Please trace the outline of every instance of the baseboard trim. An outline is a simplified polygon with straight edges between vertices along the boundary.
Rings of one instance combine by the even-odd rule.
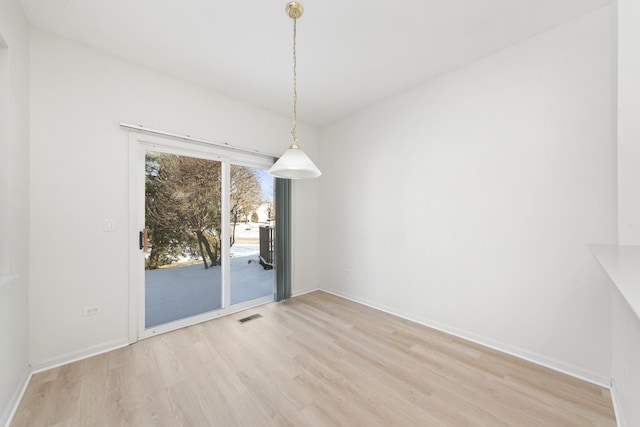
[[[319,288],[315,288],[313,289],[305,290],[303,291],[294,293],[291,297],[295,297],[307,294],[313,292],[323,290]]]
[[[111,341],[69,353],[56,357],[37,362],[32,363],[32,368],[34,374],[91,357],[121,348],[129,345],[128,339],[125,338]]]
[[[32,376],[32,370],[30,366],[28,366],[23,373],[21,380],[18,384],[6,408],[4,413],[0,419],[0,426],[8,427],[10,424],[15,414],[24,394]]]
[[[320,290],[364,305],[384,312],[434,329],[444,332],[457,337],[519,358],[590,383],[609,389],[611,388],[611,379],[585,370],[576,366],[569,364],[550,358],[476,334],[445,325],[435,321],[406,313],[391,307],[361,298],[330,288],[321,288]]]

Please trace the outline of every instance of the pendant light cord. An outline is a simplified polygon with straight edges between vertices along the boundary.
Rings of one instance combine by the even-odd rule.
[[[296,51],[296,25],[297,19],[293,17],[293,127],[291,132],[292,138],[292,144],[290,148],[298,148],[298,142],[296,130],[297,126],[297,77],[296,68],[297,64]]]

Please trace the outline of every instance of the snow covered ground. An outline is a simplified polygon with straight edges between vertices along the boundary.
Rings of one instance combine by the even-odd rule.
[[[146,314],[145,324],[147,328],[202,313],[222,308],[222,286],[220,266],[205,269],[202,262],[194,265],[145,271],[145,302]],[[270,295],[274,293],[275,270],[265,270],[259,263],[259,244],[241,243],[234,244],[230,252],[230,292],[231,304],[238,303]],[[258,236],[258,224],[241,224],[236,227],[236,238],[251,239]]]

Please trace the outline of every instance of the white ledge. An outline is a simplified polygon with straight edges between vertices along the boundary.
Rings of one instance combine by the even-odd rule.
[[[17,275],[0,275],[0,290],[1,290],[7,286],[15,279],[19,276]]]
[[[615,286],[629,304],[640,320],[640,246],[618,246],[590,245],[590,250],[609,276]]]

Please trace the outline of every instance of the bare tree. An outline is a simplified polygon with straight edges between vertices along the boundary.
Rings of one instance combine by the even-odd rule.
[[[263,202],[261,198],[262,196],[262,191],[260,183],[253,168],[235,165],[231,165],[230,172],[231,177],[230,182],[230,221],[232,226],[231,231],[230,244],[232,247],[235,242],[235,233],[236,225],[241,221],[247,221],[250,213],[255,211]]]
[[[219,265],[220,259],[221,201],[221,166],[219,162],[189,157],[179,157],[173,183],[176,196],[176,204],[174,208],[178,213],[184,228],[195,235],[205,267],[208,268],[206,257],[208,255],[211,266]],[[213,240],[213,248],[208,238]]]
[[[177,155],[157,153],[148,153],[146,160],[146,224],[148,228],[151,245],[151,252],[147,268],[151,269],[175,261],[179,255],[189,252],[198,253],[202,258],[205,268],[220,264],[222,227],[221,206],[222,191],[221,187],[222,173],[220,162]],[[261,186],[253,169],[247,167],[232,165],[230,169],[230,217],[233,225],[230,244],[235,244],[235,226],[243,220],[261,204]]]

